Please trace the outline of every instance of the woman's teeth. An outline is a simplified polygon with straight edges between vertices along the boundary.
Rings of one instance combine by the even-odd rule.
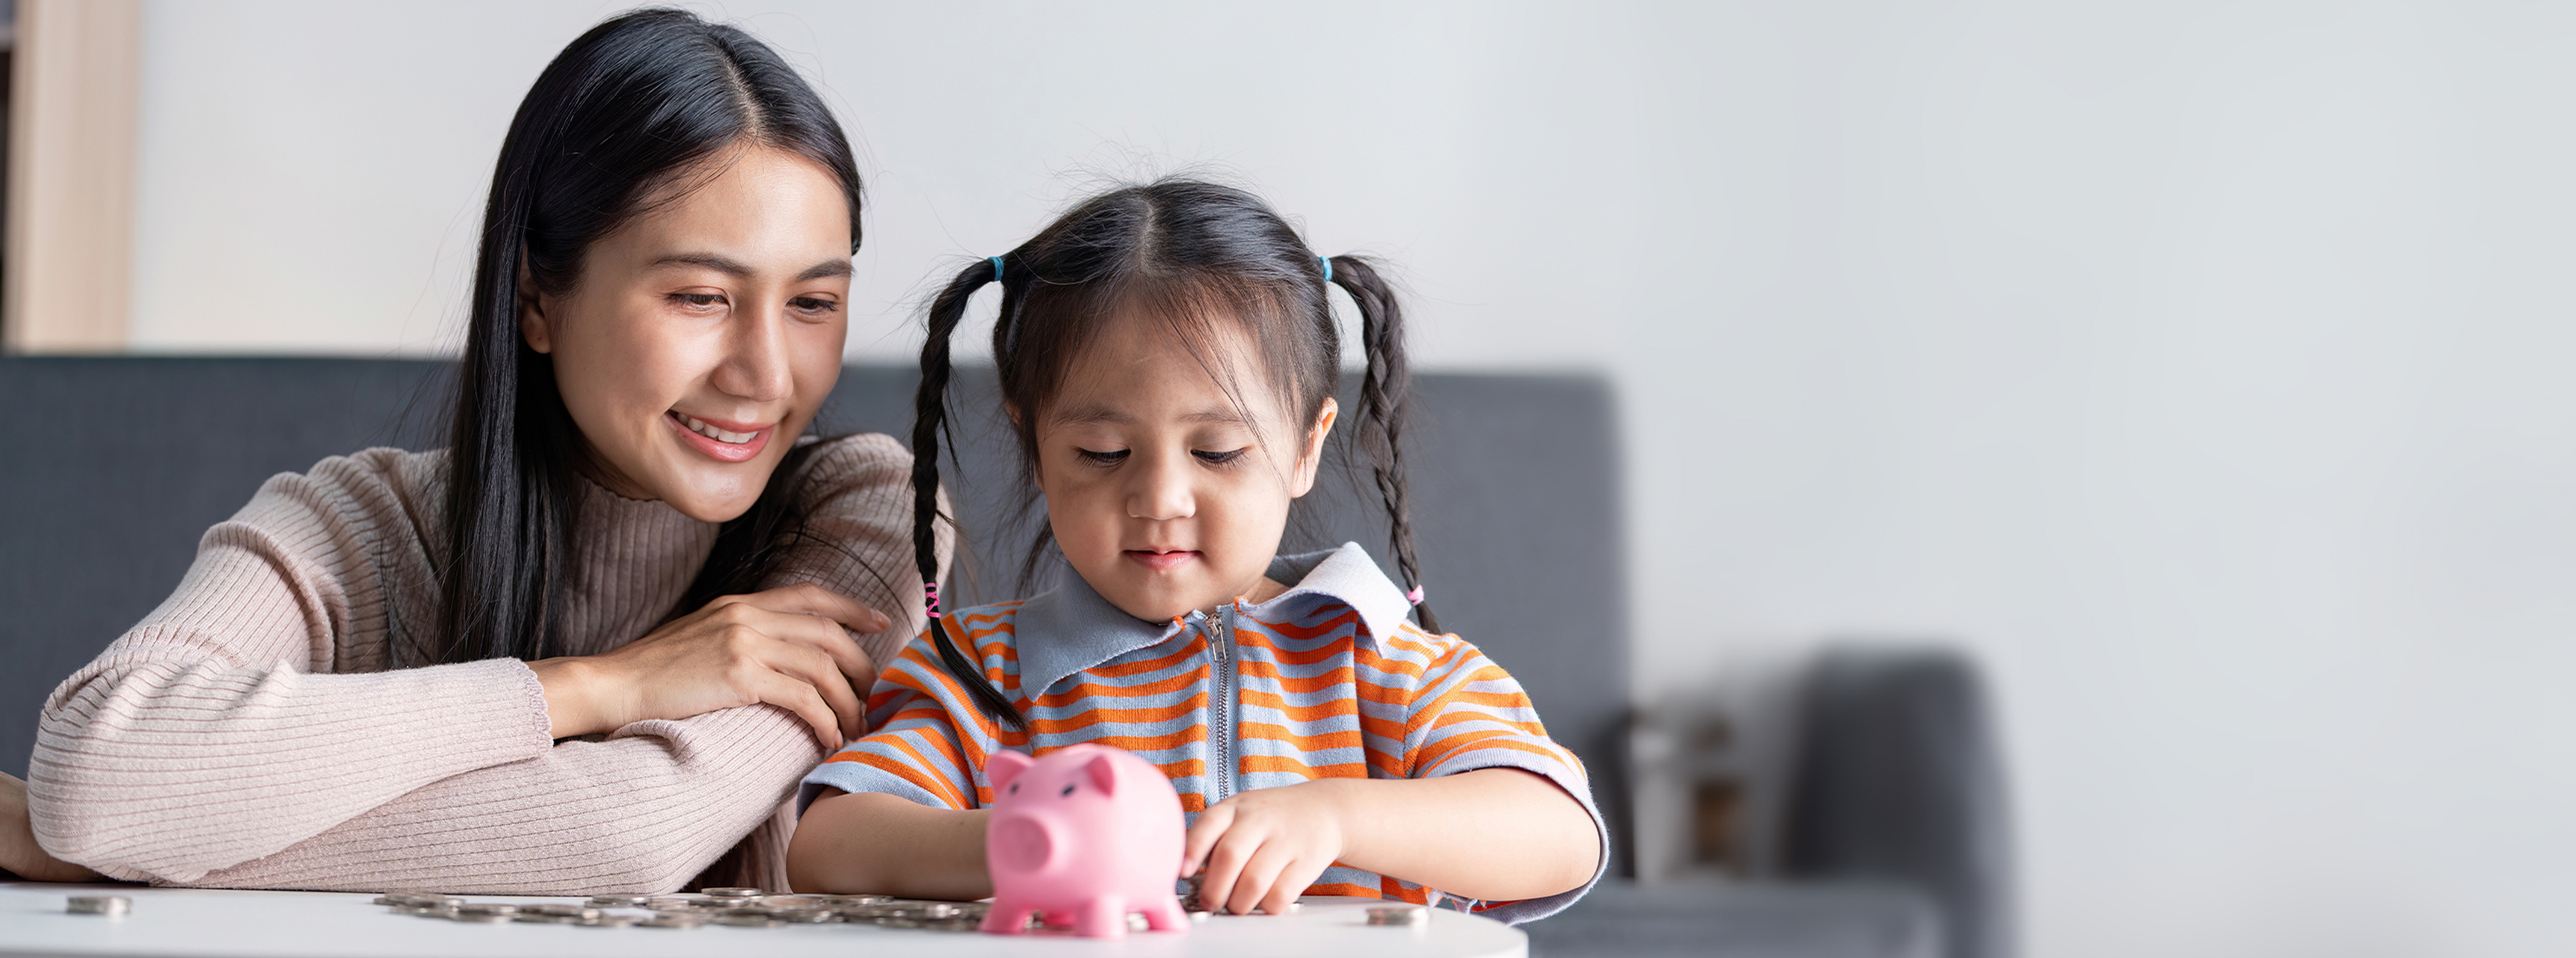
[[[742,433],[732,432],[717,428],[696,418],[674,412],[674,414],[690,430],[728,444],[745,444],[758,435],[757,432]]]

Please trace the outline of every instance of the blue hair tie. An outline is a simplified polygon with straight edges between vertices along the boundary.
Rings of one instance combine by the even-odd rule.
[[[1322,265],[1322,278],[1325,283],[1329,284],[1332,279],[1333,268],[1329,257],[1325,256],[1318,257]]]
[[[989,258],[994,268],[994,274],[993,281],[998,282],[1002,280],[1004,273],[1004,257],[1000,256],[994,256]]]

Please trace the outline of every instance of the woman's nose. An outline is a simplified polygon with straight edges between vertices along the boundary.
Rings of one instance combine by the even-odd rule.
[[[1129,492],[1128,510],[1131,517],[1153,521],[1167,521],[1192,517],[1195,511],[1195,500],[1191,484],[1192,476],[1187,456],[1157,456],[1135,473],[1135,484]]]
[[[775,309],[761,309],[748,314],[736,314],[724,342],[725,355],[714,371],[712,384],[723,393],[757,402],[772,402],[788,397],[792,391],[792,365],[789,360],[784,317]]]

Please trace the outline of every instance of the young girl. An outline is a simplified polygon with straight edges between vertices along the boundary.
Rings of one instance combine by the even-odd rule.
[[[1443,894],[1507,922],[1541,918],[1570,904],[1601,874],[1607,843],[1578,759],[1548,738],[1520,685],[1465,640],[1440,633],[1421,601],[1398,451],[1407,380],[1397,302],[1366,259],[1316,257],[1268,206],[1239,189],[1168,179],[1083,202],[1024,246],[964,270],[932,304],[914,431],[917,541],[925,580],[934,582],[937,446],[945,427],[949,342],[972,292],[991,281],[1004,288],[993,344],[1004,403],[1048,519],[1048,535],[1077,576],[1032,599],[941,614],[930,586],[931,626],[889,666],[869,701],[873,732],[838,752],[808,776],[787,868],[798,890],[970,899],[991,895],[984,854],[987,755],[1006,748],[1037,755],[1085,741],[1127,748],[1166,770],[1190,816],[1184,867],[1202,877],[1200,904],[1214,911],[1283,913],[1300,893],[1437,902]],[[1277,556],[1291,502],[1311,489],[1338,411],[1339,337],[1325,294],[1336,284],[1359,304],[1366,362],[1357,433],[1392,521],[1393,556],[1411,587],[1394,584],[1356,543],[1310,555]]]

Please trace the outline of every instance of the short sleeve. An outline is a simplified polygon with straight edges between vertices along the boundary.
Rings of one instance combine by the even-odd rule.
[[[1591,878],[1582,887],[1545,898],[1477,905],[1478,913],[1513,924],[1554,915],[1587,894],[1606,872],[1610,840],[1603,817],[1593,800],[1581,760],[1548,736],[1533,704],[1514,678],[1464,640],[1415,634],[1409,638],[1430,638],[1440,654],[1425,668],[1407,719],[1404,765],[1410,778],[1428,778],[1490,768],[1516,768],[1545,777],[1579,802],[1594,824],[1603,854]]]
[[[965,811],[979,807],[973,772],[981,763],[972,761],[944,702],[955,685],[937,663],[926,628],[881,676],[869,699],[869,725],[876,730],[842,747],[805,777],[797,799],[799,815],[828,787],[851,793],[868,792],[895,795],[930,807]]]

